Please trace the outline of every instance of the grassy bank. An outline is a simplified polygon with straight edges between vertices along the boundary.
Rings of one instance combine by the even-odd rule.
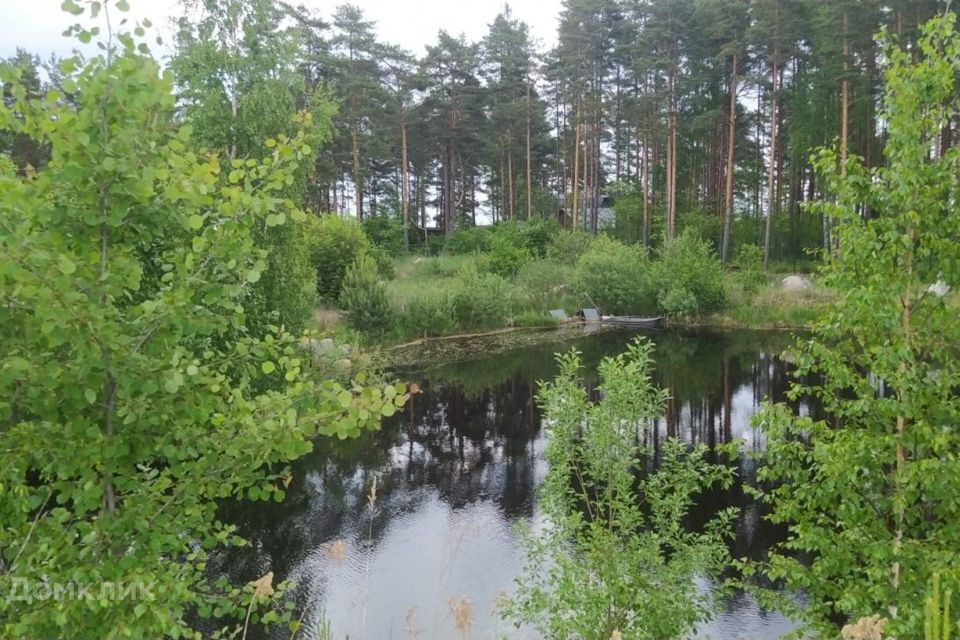
[[[783,289],[781,281],[789,269],[762,270],[762,251],[754,245],[742,244],[730,264],[722,267],[711,243],[692,230],[650,248],[623,243],[607,235],[594,236],[547,222],[533,221],[462,230],[442,243],[443,250],[436,255],[405,254],[402,245],[371,242],[358,227],[330,221],[328,234],[341,234],[315,260],[324,265],[321,295],[342,312],[334,330],[349,328],[361,334],[365,341],[389,346],[424,338],[477,333],[508,328],[548,327],[557,324],[548,311],[562,308],[571,317],[580,308],[598,308],[603,314],[661,316],[673,324],[750,328],[802,328],[811,324],[831,297],[816,285],[796,292]],[[330,314],[318,314],[318,326],[330,332]]]

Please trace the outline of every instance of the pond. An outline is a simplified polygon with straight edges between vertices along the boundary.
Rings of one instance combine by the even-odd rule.
[[[588,382],[595,386],[594,367],[601,357],[621,352],[637,332],[619,331],[523,347],[454,364],[404,369],[397,375],[422,387],[403,412],[385,421],[381,430],[351,441],[319,443],[314,453],[296,462],[293,481],[282,504],[241,503],[225,508],[225,515],[252,544],[212,558],[212,569],[242,583],[274,570],[275,578],[296,581],[297,611],[305,611],[303,638],[317,638],[320,624],[328,624],[334,639],[456,638],[453,608],[470,613],[470,639],[535,638],[535,634],[499,620],[497,600],[508,596],[523,560],[514,531],[518,523],[540,524],[536,491],[545,474],[545,435],[534,396],[538,381],[551,378],[556,372],[554,353],[576,347],[583,355]],[[773,332],[695,332],[664,330],[645,334],[656,343],[656,382],[671,393],[665,413],[654,423],[655,442],[669,435],[710,446],[739,438],[745,449],[764,450],[764,436],[751,427],[750,419],[764,399],[784,400],[789,381],[789,366],[778,355],[793,342],[788,334]],[[739,459],[739,481],[731,488],[701,496],[690,520],[696,524],[727,505],[740,508],[731,550],[734,557],[757,556],[785,534],[762,519],[763,511],[743,490],[755,478],[756,460],[744,455]],[[760,610],[748,594],[734,594],[713,620],[699,628],[697,638],[778,638],[795,626],[779,614]],[[808,413],[812,407],[801,401],[795,410]],[[371,489],[376,478],[376,495],[371,508]]]

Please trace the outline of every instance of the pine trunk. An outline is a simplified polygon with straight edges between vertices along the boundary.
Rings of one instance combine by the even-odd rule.
[[[736,116],[738,73],[738,56],[736,52],[732,55],[732,64],[730,80],[730,98],[728,118],[726,172],[724,194],[725,198],[721,247],[721,259],[723,263],[728,262],[731,251],[731,233],[733,216],[735,153],[736,131]]]

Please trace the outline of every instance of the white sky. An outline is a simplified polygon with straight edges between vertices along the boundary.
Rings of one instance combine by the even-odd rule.
[[[454,35],[463,33],[473,42],[485,34],[488,26],[504,7],[504,0],[353,0],[364,12],[368,19],[375,21],[381,41],[400,45],[418,55],[422,55],[425,46],[435,42],[438,31],[442,28]],[[68,54],[76,41],[62,37],[62,31],[78,20],[60,10],[61,0],[0,0],[0,58],[12,55],[18,46],[47,58],[51,53]],[[529,24],[533,35],[542,45],[549,47],[555,43],[557,20],[562,0],[511,0],[510,5],[513,15]],[[131,7],[130,18],[137,19],[148,17],[156,25],[160,34],[169,42],[167,23],[171,17],[179,15],[179,0],[128,0]],[[329,17],[340,0],[294,0],[290,4],[304,4]],[[161,55],[169,51],[155,51]]]

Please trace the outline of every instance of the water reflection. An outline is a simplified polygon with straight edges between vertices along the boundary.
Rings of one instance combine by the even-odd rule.
[[[508,592],[523,560],[516,543],[515,524],[540,525],[535,492],[546,471],[540,415],[534,399],[538,381],[556,374],[553,353],[575,347],[581,351],[589,386],[595,386],[595,366],[602,356],[622,352],[634,333],[614,332],[563,343],[524,348],[486,359],[400,373],[424,389],[402,412],[385,421],[381,430],[350,442],[325,442],[295,465],[294,479],[283,504],[242,504],[226,507],[226,516],[252,544],[217,557],[213,569],[240,583],[268,572],[296,581],[298,611],[306,609],[307,638],[314,637],[320,619],[329,619],[335,639],[456,638],[452,606],[469,602],[472,638],[533,638],[529,631],[513,629],[498,619],[495,603]],[[712,446],[739,438],[750,449],[763,450],[763,436],[751,427],[750,418],[764,398],[784,400],[790,369],[777,355],[791,343],[785,334],[756,332],[698,333],[660,332],[649,335],[656,343],[656,382],[671,391],[666,413],[656,420],[651,431],[655,450],[665,436]],[[741,482],[701,497],[689,520],[693,527],[727,505],[741,508],[731,552],[737,557],[758,555],[784,534],[761,519],[763,510],[744,493],[743,484],[755,480],[755,462],[747,456],[738,461]],[[760,612],[747,595],[736,594],[716,620],[700,629],[699,637],[734,638],[774,638],[792,628],[781,616]],[[372,509],[368,497],[375,477],[378,490]],[[807,413],[813,408],[802,402],[795,409]]]

